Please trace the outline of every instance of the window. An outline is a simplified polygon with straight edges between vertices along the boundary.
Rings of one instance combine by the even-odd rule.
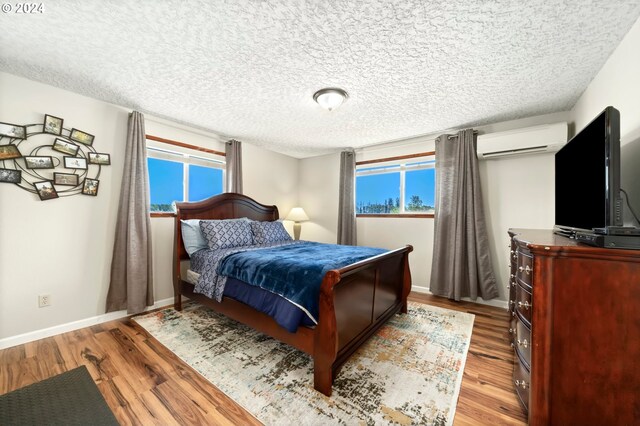
[[[357,163],[356,172],[356,214],[361,215],[433,215],[435,203],[435,163],[434,152],[406,156],[375,160]]]
[[[173,201],[198,201],[223,192],[223,187],[225,168],[224,156],[206,153],[191,154],[147,146],[149,180],[150,184],[151,212],[174,212]]]

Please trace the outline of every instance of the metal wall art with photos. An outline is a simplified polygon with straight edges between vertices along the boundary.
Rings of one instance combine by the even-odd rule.
[[[46,114],[42,123],[23,125],[0,122],[0,183],[11,183],[38,196],[41,201],[78,194],[97,196],[101,167],[111,165],[109,153],[97,152],[93,146],[95,136],[75,128],[64,128],[64,119]]]

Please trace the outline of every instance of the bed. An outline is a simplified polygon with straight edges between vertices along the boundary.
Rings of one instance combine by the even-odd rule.
[[[194,292],[195,285],[186,279],[186,266],[182,263],[190,259],[183,242],[181,220],[196,219],[205,220],[245,218],[257,221],[275,221],[279,219],[279,212],[276,206],[263,205],[242,194],[224,193],[199,202],[187,203],[176,203],[173,277],[174,283],[175,308],[181,311],[184,296],[309,354],[314,359],[314,389],[330,397],[333,382],[344,362],[377,330],[395,314],[407,312],[407,298],[411,288],[411,279],[407,255],[413,250],[410,245],[380,254],[338,269],[330,270],[323,275],[319,293],[317,326],[299,326],[295,332],[291,332],[282,327],[271,317],[249,306],[230,297],[225,297],[219,302],[204,295]]]

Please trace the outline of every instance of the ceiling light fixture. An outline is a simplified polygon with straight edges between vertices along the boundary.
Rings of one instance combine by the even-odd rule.
[[[313,99],[322,107],[330,111],[340,106],[348,97],[347,92],[341,89],[337,88],[325,88],[318,91],[314,94]]]

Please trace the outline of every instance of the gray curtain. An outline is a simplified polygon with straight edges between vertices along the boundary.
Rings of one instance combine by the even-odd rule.
[[[125,159],[119,204],[111,269],[110,285],[107,297],[106,310],[108,312],[126,309],[129,314],[139,313],[154,303],[153,292],[152,254],[150,219],[150,199],[147,163],[144,115],[138,112],[132,112],[129,117],[127,138],[125,150]]]
[[[433,294],[459,301],[463,297],[469,297],[475,301],[479,295],[486,300],[498,297],[498,293],[490,256],[485,217],[483,208],[476,150],[476,136],[471,128],[459,132],[457,136],[441,135],[436,141],[436,183],[435,234],[430,289]]]
[[[226,143],[226,192],[242,193],[243,190],[242,185],[242,151],[241,142],[233,139]]]
[[[337,240],[338,244],[349,245],[357,245],[355,206],[355,151],[345,151],[341,153],[340,162],[339,210],[338,215],[338,233]]]

